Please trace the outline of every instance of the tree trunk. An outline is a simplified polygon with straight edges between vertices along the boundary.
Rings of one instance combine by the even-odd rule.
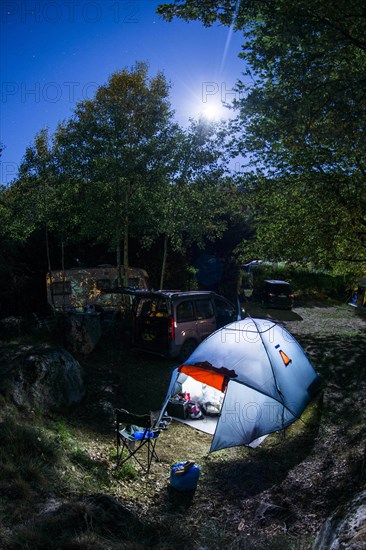
[[[115,194],[114,198],[115,204],[115,243],[116,257],[117,279],[117,286],[121,287],[123,283],[122,276],[121,246],[121,222],[120,218],[121,202],[121,189],[120,187],[121,183],[118,178],[114,181],[115,189]]]
[[[128,272],[129,264],[129,209],[130,185],[129,181],[126,186],[125,205],[124,231],[124,245],[123,254],[124,276],[124,286],[127,287],[129,286],[129,276]]]
[[[163,289],[164,285],[164,281],[166,265],[167,256],[168,246],[168,236],[166,235],[165,234],[164,239],[163,255],[161,272],[160,283],[160,289]]]
[[[124,286],[127,287],[129,286],[129,274],[128,276],[129,258],[128,236],[129,228],[129,219],[128,212],[126,212],[124,223],[124,241],[123,254],[124,276]]]
[[[118,286],[122,286],[122,275],[121,254],[121,248],[120,237],[119,224],[117,224],[116,231],[116,257],[117,277],[117,282]]]
[[[123,284],[127,287],[129,282],[128,271],[129,266],[128,255],[128,248],[129,226],[130,221],[129,218],[130,199],[131,189],[131,182],[127,180],[126,184],[126,188],[125,213],[126,211],[125,218],[124,236],[123,247],[123,265],[124,271]]]
[[[65,271],[64,252],[64,241],[62,237],[61,242],[61,266],[62,274],[63,294],[63,308],[64,312],[66,308],[66,302],[65,283]]]
[[[64,241],[62,238],[61,243],[61,266],[63,273],[65,270],[64,253]]]
[[[47,261],[47,265],[49,276],[50,292],[52,304],[53,306],[55,305],[54,300],[53,287],[52,282],[51,264],[50,255],[49,245],[48,232],[48,227],[46,223],[45,226],[45,241],[46,249]]]
[[[48,227],[46,223],[45,228],[45,239],[46,249],[47,259],[48,271],[50,274],[51,270],[51,266],[50,253],[49,246],[48,231]]]

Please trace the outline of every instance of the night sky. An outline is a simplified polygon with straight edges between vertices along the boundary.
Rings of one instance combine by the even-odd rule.
[[[154,13],[160,1],[153,0],[1,0],[1,141],[7,145],[2,157],[1,182],[7,185],[15,177],[21,158],[39,130],[47,126],[53,133],[58,122],[70,117],[77,101],[93,97],[97,87],[105,83],[113,71],[129,68],[137,61],[147,61],[150,66],[150,76],[161,69],[172,84],[171,99],[176,119],[182,126],[187,125],[189,118],[196,118],[201,113],[217,116],[228,116],[228,110],[222,107],[222,101],[230,102],[234,98],[233,87],[244,70],[244,62],[238,58],[242,41],[241,35],[217,24],[207,29],[199,22],[187,23],[178,19],[168,24]]]

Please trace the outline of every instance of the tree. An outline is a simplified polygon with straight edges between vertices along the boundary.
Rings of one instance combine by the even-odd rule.
[[[116,249],[116,260],[121,280],[121,267],[122,263],[121,244],[123,240],[123,265],[127,268],[129,264],[128,247],[130,231],[135,232],[144,223],[144,213],[148,206],[143,197],[147,182],[151,182],[153,178],[152,173],[156,169],[154,159],[160,139],[164,139],[164,135],[172,117],[168,96],[169,86],[163,74],[159,72],[155,77],[149,78],[147,63],[138,63],[130,70],[124,69],[111,75],[106,85],[99,87],[94,98],[79,103],[72,119],[59,127],[56,133],[56,142],[59,156],[66,172],[79,181],[79,201],[82,206],[82,230],[86,235],[109,242]],[[126,268],[124,284],[128,285],[128,277]]]
[[[149,244],[160,237],[164,240],[160,284],[160,288],[164,288],[165,271],[169,248],[176,252],[184,252],[189,244],[194,243],[203,248],[206,239],[214,239],[221,235],[225,227],[222,214],[227,207],[227,189],[229,185],[227,179],[227,160],[224,150],[224,134],[219,124],[202,119],[192,122],[185,131],[176,125],[163,146],[169,151],[168,162],[160,172],[160,177],[149,189],[149,204],[153,205],[146,220],[145,242]],[[163,152],[159,158],[165,157]]]
[[[25,240],[40,227],[44,227],[45,243],[49,270],[50,266],[50,255],[48,241],[49,222],[52,216],[50,212],[52,209],[50,195],[56,174],[56,170],[52,160],[52,154],[50,149],[48,129],[42,129],[35,137],[33,145],[27,147],[18,172],[18,177],[11,187],[9,194],[12,203],[13,219],[11,230],[12,237],[18,240]]]
[[[74,199],[73,188],[60,170],[55,153],[53,141],[50,137],[47,129],[43,129],[35,135],[34,144],[27,148],[19,168],[18,177],[9,190],[9,195],[12,199],[13,218],[11,228],[13,238],[24,240],[39,228],[44,228],[45,241],[48,265],[48,270],[51,270],[51,258],[49,246],[49,234],[51,230],[57,237],[61,245],[61,264],[64,269],[64,246],[74,229],[74,217],[72,213],[74,206]]]
[[[332,267],[336,271],[338,266],[340,272],[353,271],[356,257],[362,265],[365,258],[356,225],[362,214],[359,210],[363,206],[355,201],[353,207],[342,198],[343,188],[347,187],[344,181],[340,186],[338,178],[328,175],[328,181],[324,182],[323,188],[310,185],[303,176],[276,179],[258,178],[252,186],[246,185],[246,199],[251,211],[255,213],[255,221],[256,239],[252,242],[243,242],[236,251],[243,262],[250,257],[270,258],[274,260],[289,259],[297,262],[310,261],[319,266]],[[323,192],[328,187],[334,191],[324,200]],[[349,186],[355,186],[350,179]]]
[[[366,14],[363,0],[333,2],[326,0],[258,2],[254,0],[230,0],[203,2],[187,0],[161,6],[158,11],[168,20],[175,16],[188,20],[199,19],[208,26],[217,22],[228,25],[243,33],[244,44],[241,55],[248,69],[237,88],[239,98],[235,103],[240,115],[231,128],[236,134],[233,151],[242,153],[252,171],[271,180],[270,198],[272,202],[280,187],[283,194],[277,199],[287,206],[280,213],[291,213],[287,220],[298,227],[308,228],[311,232],[303,242],[315,241],[322,247],[322,253],[310,254],[316,259],[320,257],[341,268],[351,261],[364,262],[366,237],[366,167],[364,162],[366,113]],[[327,211],[327,227],[338,227],[337,231],[330,243],[323,240],[324,226],[321,215],[314,219],[311,201],[316,201],[318,212]],[[267,226],[274,249],[281,236],[277,230],[282,220],[272,211],[271,226]],[[270,212],[270,201],[262,210],[258,199],[256,213],[259,225],[268,222],[268,216],[261,218],[261,211]],[[292,199],[294,194],[302,198],[299,210]],[[359,244],[350,249],[349,239]],[[309,198],[305,205],[302,193]],[[304,215],[309,217],[304,225]],[[260,193],[261,200],[267,199]]]

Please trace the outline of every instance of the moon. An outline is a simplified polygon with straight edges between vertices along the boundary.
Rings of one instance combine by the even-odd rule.
[[[202,113],[203,117],[209,120],[215,120],[219,119],[221,114],[219,109],[217,105],[213,104],[207,104],[202,108]]]

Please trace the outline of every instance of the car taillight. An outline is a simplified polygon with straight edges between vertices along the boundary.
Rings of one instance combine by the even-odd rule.
[[[168,333],[168,339],[170,340],[174,340],[175,336],[175,329],[174,318],[172,317],[169,318]]]

